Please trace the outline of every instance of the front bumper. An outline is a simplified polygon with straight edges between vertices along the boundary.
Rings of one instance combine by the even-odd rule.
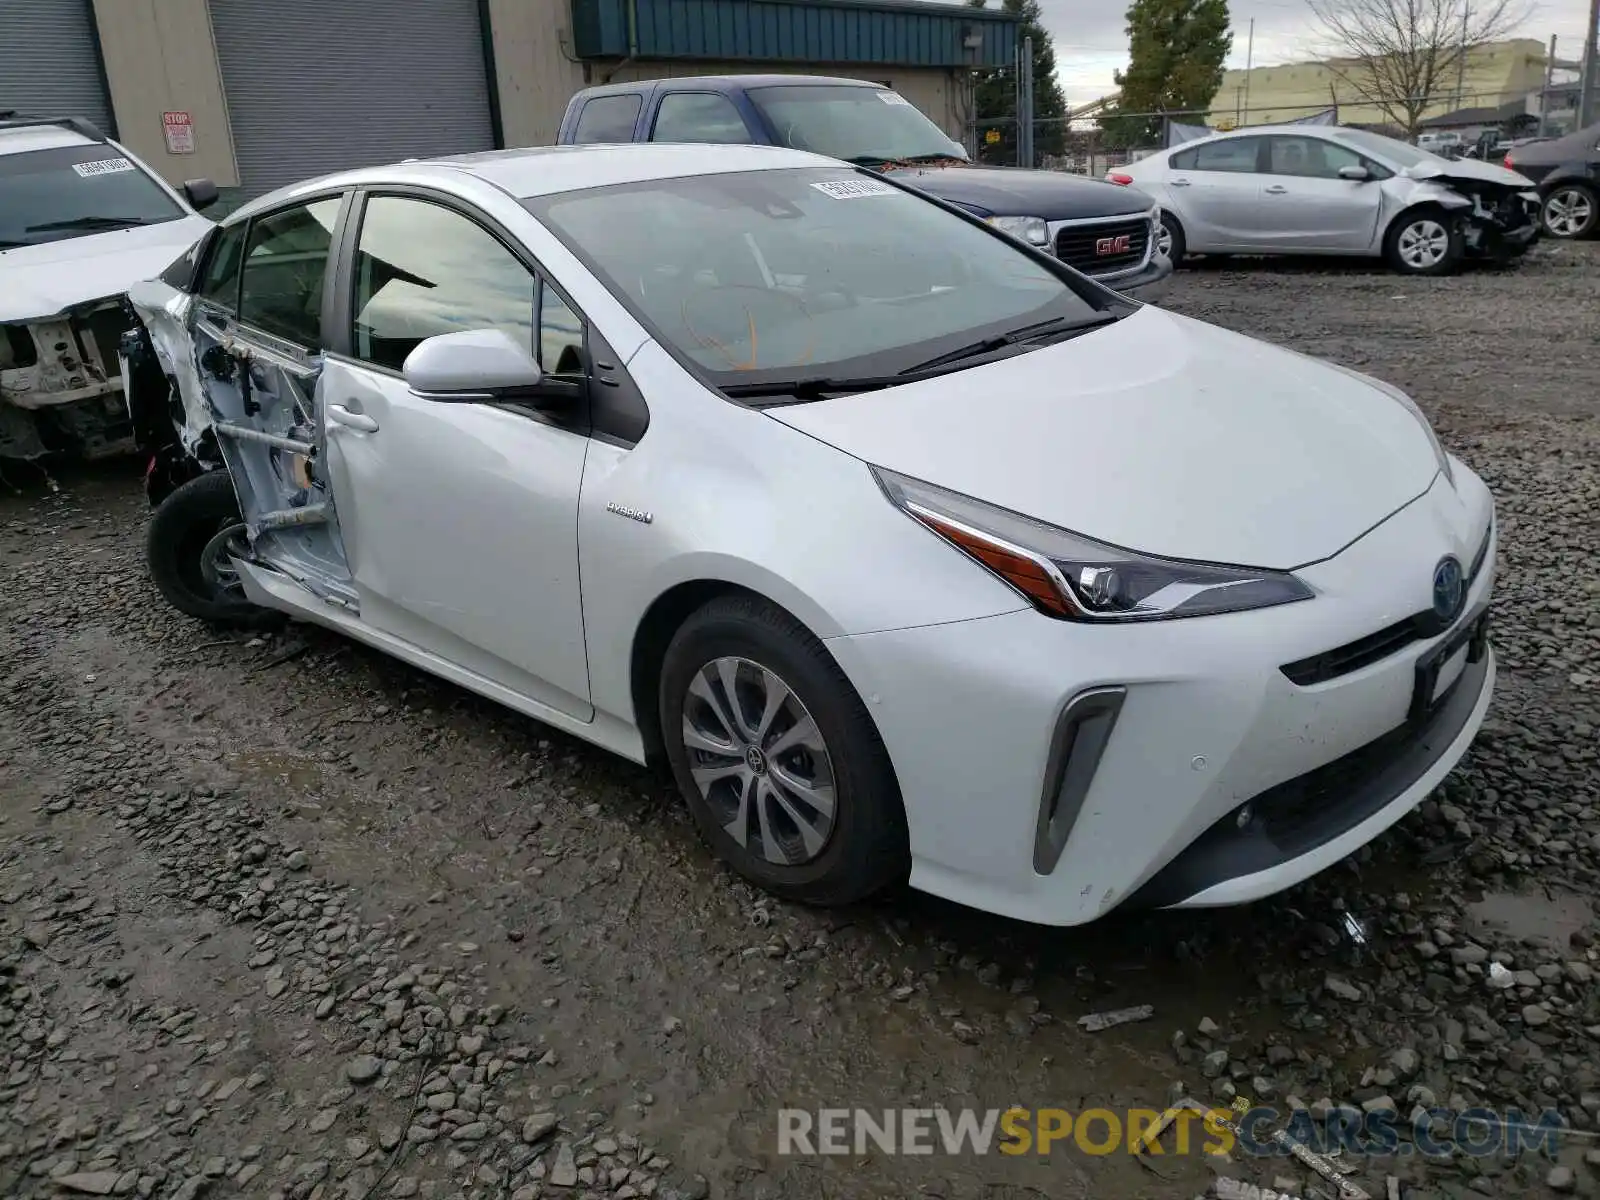
[[[1476,208],[1465,225],[1466,249],[1469,255],[1503,261],[1520,256],[1539,240],[1542,230],[1538,192],[1531,191],[1518,195],[1522,210],[1509,220],[1501,213]]]
[[[829,648],[869,704],[899,777],[911,835],[912,885],[971,906],[1038,923],[1073,926],[1127,904],[1194,906],[1236,903],[1271,894],[1319,872],[1376,836],[1423,800],[1465,752],[1483,719],[1493,688],[1493,658],[1485,642],[1424,724],[1408,729],[1420,663],[1461,634],[1469,619],[1326,680],[1295,684],[1284,667],[1366,637],[1431,604],[1430,565],[1480,539],[1492,506],[1482,481],[1458,465],[1457,492],[1422,497],[1336,557],[1298,572],[1320,594],[1314,600],[1251,613],[1117,627],[1071,625],[1026,610],[967,622],[830,639]],[[1104,735],[1081,795],[1073,796],[1059,777],[1060,725],[1076,697],[1116,690],[1110,729],[1075,733],[1071,757]],[[1493,538],[1462,609],[1476,620],[1494,586]],[[1053,791],[1067,811],[1058,846],[1041,855]],[[1271,817],[1239,845],[1238,810],[1252,801]]]
[[[131,450],[131,431],[123,411],[117,354],[119,338],[126,327],[124,314],[117,300],[95,300],[35,321],[0,325],[0,458],[33,459],[55,452],[93,459]]]
[[[1144,266],[1129,274],[1109,277],[1091,276],[1098,282],[1119,292],[1126,293],[1137,292],[1141,301],[1152,302],[1158,300],[1169,291],[1168,282],[1173,273],[1173,266],[1169,258],[1158,251],[1152,251],[1150,259]]]

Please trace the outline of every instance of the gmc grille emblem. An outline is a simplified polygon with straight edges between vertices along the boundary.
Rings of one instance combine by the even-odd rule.
[[[1097,256],[1103,256],[1130,252],[1131,246],[1131,235],[1120,235],[1120,236],[1100,238],[1096,241],[1095,248]]]

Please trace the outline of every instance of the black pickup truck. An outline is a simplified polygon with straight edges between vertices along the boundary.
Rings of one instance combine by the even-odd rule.
[[[1172,265],[1156,246],[1161,214],[1153,199],[1137,190],[1060,172],[975,166],[962,147],[898,93],[878,83],[842,78],[777,75],[731,75],[671,78],[601,86],[580,91],[570,100],[557,138],[560,145],[659,141],[776,145],[822,154],[888,174],[934,197],[956,204],[1123,293],[1144,289],[1169,277]]]

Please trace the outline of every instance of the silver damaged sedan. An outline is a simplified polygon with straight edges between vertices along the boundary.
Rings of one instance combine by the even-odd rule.
[[[1318,254],[1381,257],[1397,272],[1421,275],[1449,274],[1467,259],[1511,260],[1522,255],[1539,236],[1539,199],[1532,181],[1502,166],[1466,159],[1448,160],[1408,144],[1360,129],[1290,125],[1257,127],[1176,146],[1107,174],[1109,182],[1137,186],[1158,200],[1163,214],[1160,246],[1177,265],[1186,254]]]

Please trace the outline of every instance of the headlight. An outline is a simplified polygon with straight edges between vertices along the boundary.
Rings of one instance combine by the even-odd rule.
[[[1384,381],[1331,361],[1318,359],[1327,365],[1331,366],[1352,377],[1377,388],[1407,409],[1422,427],[1429,441],[1439,470],[1450,484],[1454,487],[1453,472],[1448,457],[1427,417],[1416,403],[1402,390]]]
[[[1106,545],[975,499],[874,466],[873,471],[889,499],[910,516],[1012,586],[1044,614],[1061,619],[1091,622],[1143,621],[1200,616],[1263,608],[1313,598],[1313,591],[1293,574],[1154,558]]]
[[[1045,246],[1048,241],[1047,221],[1040,217],[996,216],[988,219],[989,224],[1014,237],[1035,246]]]

